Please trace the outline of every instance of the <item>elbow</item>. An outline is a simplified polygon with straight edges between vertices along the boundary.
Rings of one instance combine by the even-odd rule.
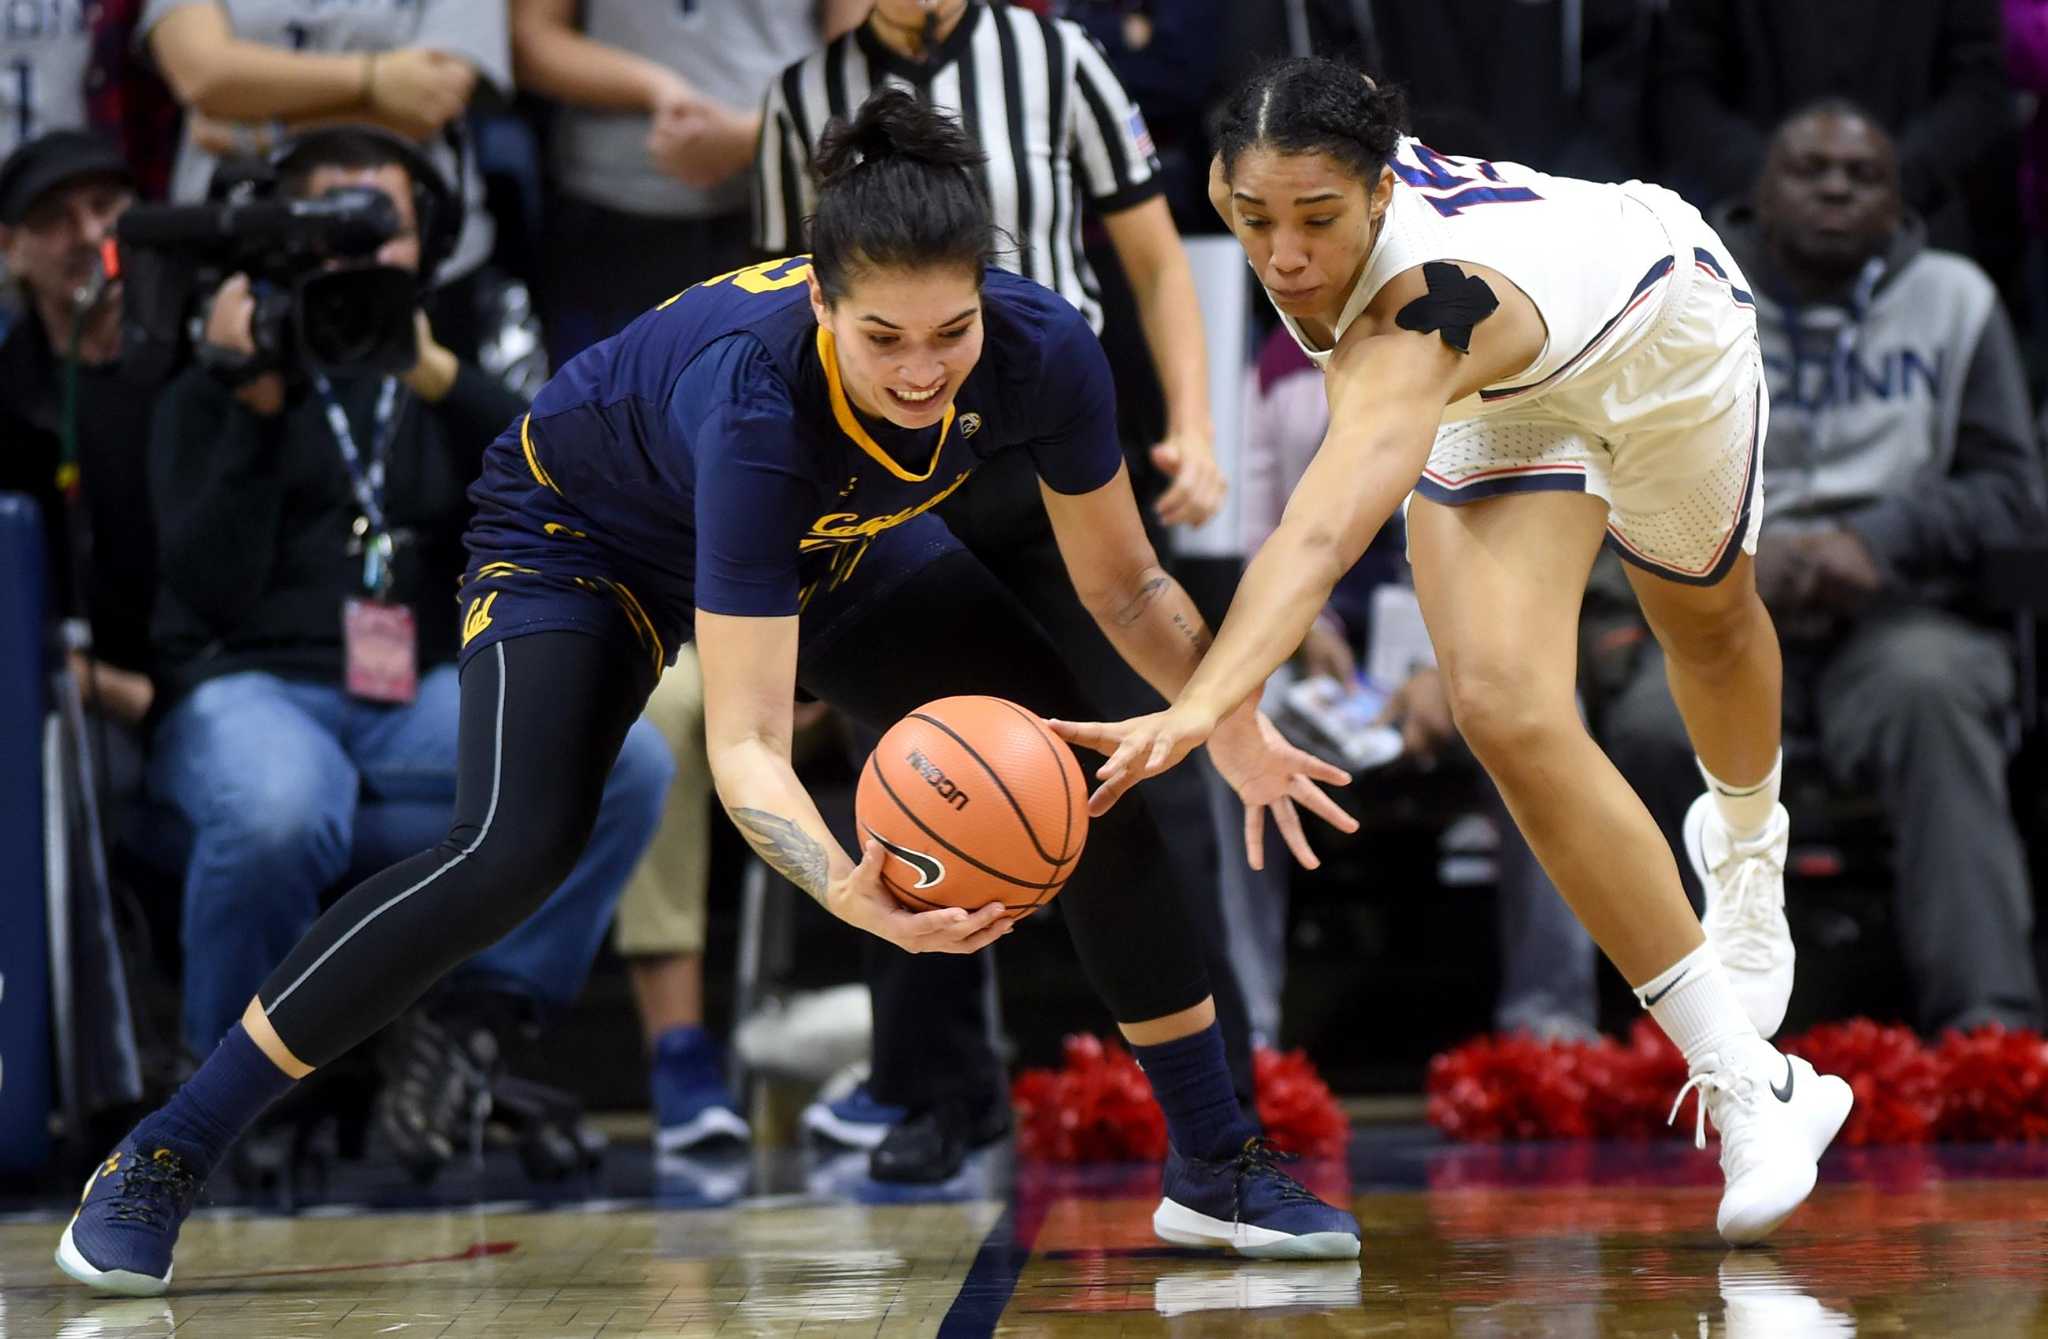
[[[1104,629],[1130,626],[1140,618],[1147,607],[1156,602],[1174,580],[1158,563],[1155,555],[1148,553],[1144,561],[1121,576],[1087,584],[1076,582],[1076,592],[1083,606]]]
[[[228,81],[224,76],[222,64],[214,60],[185,58],[172,62],[163,62],[160,67],[165,80],[177,102],[187,110],[218,118],[232,115],[231,111],[224,103]]]

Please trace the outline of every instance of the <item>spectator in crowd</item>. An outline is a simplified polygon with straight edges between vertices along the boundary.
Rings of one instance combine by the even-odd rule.
[[[1595,947],[1507,814],[1497,790],[1474,763],[1472,769],[1488,815],[1500,836],[1497,866],[1502,987],[1493,1014],[1498,1031],[1561,1039],[1589,1039],[1598,1031]],[[1243,460],[1241,512],[1245,552],[1256,552],[1278,526],[1288,498],[1323,440],[1329,421],[1322,375],[1285,329],[1276,329],[1266,342],[1252,376]],[[1265,907],[1233,910],[1230,953],[1244,979],[1248,1006],[1256,1025],[1270,1036],[1284,967],[1286,883],[1283,869],[1267,882]],[[1426,764],[1459,751],[1442,676],[1430,665],[1418,668],[1393,691],[1384,719],[1401,730],[1405,753]],[[1360,613],[1330,602],[1296,655],[1303,673],[1350,682],[1356,668],[1353,627]],[[1383,545],[1376,539],[1362,565],[1370,564]],[[1238,925],[1263,926],[1263,932],[1239,933]],[[1369,773],[1359,784],[1369,793],[1375,782]],[[1338,590],[1348,594],[1349,578]]]
[[[661,6],[638,0],[590,0],[579,8],[569,0],[512,0],[512,50],[519,85],[558,103],[551,139],[552,196],[542,286],[546,334],[556,365],[615,332],[662,299],[752,259],[746,170],[759,136],[761,97],[780,69],[859,20],[867,0],[771,0],[745,5]],[[670,1153],[749,1133],[703,1025],[702,962],[709,877],[711,781],[704,743],[702,683],[694,645],[686,645],[651,694],[646,713],[673,749],[677,773],[659,831],[622,897],[614,944],[625,959],[649,1052],[658,1150]]]
[[[1603,181],[1637,175],[1647,149],[1640,137],[1648,91],[1646,74],[1654,17],[1665,0],[1570,0],[1566,3],[1501,5],[1490,0],[1440,0],[1426,5],[1394,0],[1278,0],[1273,5],[1231,6],[1224,52],[1226,82],[1234,86],[1262,61],[1285,54],[1335,57],[1426,95],[1412,111],[1416,136],[1443,152],[1524,163],[1551,172]]]
[[[465,493],[484,447],[525,405],[441,344],[423,313],[416,315],[418,361],[400,377],[303,375],[293,369],[253,369],[249,281],[231,277],[206,315],[201,362],[173,381],[155,407],[148,473],[159,539],[161,583],[155,616],[161,708],[150,779],[155,794],[186,817],[196,836],[184,887],[184,1037],[196,1051],[234,1023],[259,982],[316,919],[321,898],[354,870],[431,848],[445,835],[455,792],[458,715],[456,590],[469,511]],[[540,912],[453,977],[442,997],[410,1015],[385,1051],[388,1078],[380,1124],[415,1172],[428,1173],[460,1145],[460,1122],[476,1090],[446,1078],[483,1069],[447,1038],[474,1038],[478,1018],[501,1024],[571,1002],[580,990],[626,877],[654,831],[671,767],[660,735],[642,723],[628,737],[585,856]],[[426,273],[459,235],[459,202],[409,143],[370,128],[313,132],[279,163],[281,189],[303,199],[339,186],[372,186],[392,198],[403,225],[376,259]]]
[[[2009,152],[2014,108],[2004,79],[1999,0],[1902,0],[1876,8],[1856,0],[1810,0],[1788,5],[1771,0],[1671,0],[1655,62],[1653,111],[1662,160],[1657,178],[1705,208],[1738,198],[1755,183],[1773,130],[1787,114],[1825,96],[1843,96],[1868,109],[1874,123],[1896,140],[1903,203],[1927,221],[1932,245],[1972,252],[2006,242],[2012,193]]]
[[[751,260],[747,175],[759,136],[761,96],[781,69],[859,21],[867,0],[763,0],[752,4],[662,5],[633,0],[512,0],[512,46],[518,85],[558,103],[551,130],[550,173],[556,192],[549,214],[543,302],[551,353],[557,366],[587,345],[614,333],[656,301]]]
[[[154,587],[155,554],[143,465],[152,405],[120,378],[119,284],[105,284],[98,251],[135,196],[133,175],[113,143],[95,133],[73,129],[45,132],[15,150],[0,166],[0,254],[22,297],[22,314],[0,344],[0,490],[24,492],[38,498],[49,543],[52,607],[88,621],[93,649],[74,658],[85,694],[111,718],[137,726],[151,708],[149,609]],[[74,447],[65,447],[65,364],[76,359]]]
[[[183,114],[176,100],[134,37],[147,0],[99,0],[88,8],[92,31],[92,52],[85,76],[87,124],[119,142],[144,199],[161,200],[168,192],[182,130]]]
[[[1490,0],[1442,0],[1430,6],[1356,0],[1349,7],[1366,28],[1358,34],[1365,69],[1411,88],[1428,91],[1413,133],[1444,152],[1525,163],[1544,171],[1599,180],[1620,180],[1636,174],[1644,147],[1636,138],[1643,120],[1651,13],[1644,0],[1581,0],[1578,4],[1500,5]]]
[[[512,87],[504,0],[460,4],[365,0],[338,6],[326,0],[147,0],[138,35],[187,112],[185,137],[176,168],[171,195],[182,202],[204,198],[219,154],[263,154],[296,131],[337,122],[373,124],[428,148],[438,170],[460,186],[465,203],[463,233],[441,266],[435,319],[442,345],[469,359],[479,347],[478,272],[492,252],[495,231],[462,117],[482,85],[503,95]]]
[[[1060,12],[1080,25],[1100,45],[1123,87],[1142,109],[1156,144],[1166,198],[1181,232],[1215,231],[1216,217],[1206,198],[1208,147],[1204,116],[1222,91],[1220,77],[1225,39],[1225,0],[1067,0]]]
[[[12,6],[0,12],[0,66],[7,74],[0,82],[0,156],[51,129],[80,129],[86,125],[86,92],[88,68],[93,54],[93,37],[87,5],[39,0],[33,4]]]
[[[168,183],[168,151],[176,145],[177,109],[163,85],[133,51],[133,33],[143,0],[100,0],[91,4],[54,0],[0,7],[0,158],[26,142],[51,130],[92,128],[101,131],[123,151],[140,193],[147,198],[161,197]]]
[[[2031,104],[2023,131],[2018,177],[2018,194],[2021,219],[2028,236],[2027,267],[2030,309],[2020,315],[2031,336],[2030,344],[2037,349],[2048,330],[2048,0],[2004,0],[2004,18],[2008,75],[2016,88],[2029,95]]]
[[[1752,207],[1729,208],[1715,222],[1738,263],[1753,280],[1770,400],[1757,583],[1785,643],[1785,694],[1791,726],[1816,733],[1828,772],[1841,784],[1876,790],[1896,837],[1895,913],[1921,1028],[2041,1024],[2040,995],[2031,953],[2032,895],[2006,782],[2017,686],[2013,647],[1971,607],[1972,575],[1986,546],[2041,533],[2048,489],[2014,337],[1990,279],[1968,259],[1928,247],[1921,221],[1903,206],[1900,156],[1876,115],[1830,100],[1793,115],[1773,135]],[[1669,829],[1699,786],[1653,643],[1602,718],[1610,752]]]
[[[756,244],[771,255],[801,250],[816,196],[807,171],[828,119],[848,115],[876,86],[903,85],[960,119],[988,157],[982,170],[999,230],[1015,244],[998,262],[1058,291],[1102,330],[1100,291],[1081,247],[1082,207],[1099,216],[1129,277],[1166,400],[1167,436],[1149,454],[1172,481],[1154,507],[1163,522],[1198,524],[1217,510],[1226,483],[1214,461],[1202,319],[1187,259],[1165,202],[1150,133],[1099,50],[1078,25],[987,0],[874,0],[862,25],[785,70],[768,89],[756,174]],[[968,1149],[1000,1139],[1010,1128],[1006,1085],[992,1039],[988,955],[909,955],[877,940],[866,949],[875,1009],[873,1080],[836,1105],[805,1113],[810,1127],[841,1141],[872,1145],[871,1172],[885,1181],[941,1181],[959,1169]],[[1026,456],[996,457],[939,509],[949,528],[1011,588],[1041,594],[1031,610],[1072,658],[1082,683],[1105,708],[1152,709],[1157,696],[1121,663],[1070,590]],[[1215,849],[1206,841],[1208,805],[1198,770],[1147,796],[1165,826],[1205,837],[1174,852],[1210,924],[1211,976],[1240,1098],[1251,1099],[1249,1029],[1222,946]]]

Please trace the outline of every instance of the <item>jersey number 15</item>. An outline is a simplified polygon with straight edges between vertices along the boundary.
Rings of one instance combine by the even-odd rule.
[[[1417,142],[1407,149],[1417,162],[1414,166],[1395,157],[1388,166],[1444,217],[1454,217],[1466,208],[1480,205],[1535,201],[1542,197],[1527,187],[1507,186],[1492,163],[1477,159],[1443,155]]]

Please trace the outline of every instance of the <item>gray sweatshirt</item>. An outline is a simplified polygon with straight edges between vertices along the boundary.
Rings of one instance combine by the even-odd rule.
[[[1852,289],[1829,301],[1800,304],[1774,276],[1752,211],[1739,206],[1719,212],[1714,223],[1756,289],[1758,326],[1771,403],[1764,463],[1764,533],[1829,524],[1843,524],[1863,538],[1886,570],[1893,597],[1943,604],[1965,603],[1976,562],[1985,547],[2041,535],[2048,524],[2048,487],[2022,366],[2011,327],[1990,279],[1968,258],[1925,247],[1921,225],[1909,217],[1885,255],[1870,262]]]

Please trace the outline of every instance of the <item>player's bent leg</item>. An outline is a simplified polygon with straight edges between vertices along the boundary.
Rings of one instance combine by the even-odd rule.
[[[1704,893],[1704,928],[1761,1036],[1773,1036],[1782,1023],[1793,987],[1795,952],[1784,910],[1784,872],[1789,843],[1789,815],[1779,801],[1782,663],[1776,629],[1756,589],[1753,558],[1738,552],[1724,577],[1709,585],[1668,580],[1647,567],[1630,566],[1630,582],[1664,653],[1667,679],[1694,748],[1706,789],[1688,809],[1682,831],[1683,848]]]
[[[1416,498],[1409,510],[1409,544],[1417,594],[1442,668],[1454,720],[1542,863],[1596,942],[1632,983],[1647,979],[1701,944],[1700,927],[1681,891],[1674,859],[1642,803],[1588,735],[1575,704],[1576,632],[1582,592],[1605,531],[1605,504],[1596,497],[1564,492],[1531,492],[1451,507]]]
[[[1182,1233],[1168,1239],[1276,1256],[1349,1259],[1358,1252],[1359,1228],[1350,1213],[1322,1203],[1281,1170],[1237,1103],[1206,983],[1203,955],[1166,860],[1165,841],[1139,791],[1091,824],[1087,849],[1060,901],[1086,974],[1130,1040],[1166,1115],[1174,1158],[1156,1229]],[[880,539],[863,561],[872,582],[894,580],[887,589],[871,588],[839,610],[819,609],[799,666],[799,679],[812,691],[879,731],[927,700],[953,694],[984,694],[1011,699],[1045,716],[1090,719],[1073,713],[1093,711],[1057,649],[1016,599],[972,556],[912,524],[887,533],[916,554],[892,554]],[[920,655],[936,627],[946,630],[942,654]],[[873,647],[910,647],[907,656],[876,656]]]
[[[1721,1161],[1727,1182],[1717,1224],[1730,1242],[1760,1241],[1811,1192],[1817,1160],[1845,1119],[1852,1099],[1847,1085],[1776,1051],[1757,1034],[1684,897],[1673,858],[1644,806],[1583,730],[1572,701],[1578,602],[1605,526],[1601,500],[1567,493],[1532,493],[1450,508],[1417,500],[1409,512],[1409,534],[1417,591],[1447,681],[1453,715],[1561,892],[1687,1059],[1693,1082],[1722,1135]]]
[[[494,643],[473,656],[464,672],[455,825],[443,845],[374,876],[331,906],[260,990],[255,1004],[270,1035],[258,1037],[239,1023],[165,1107],[145,1118],[97,1169],[56,1251],[60,1268],[97,1290],[135,1295],[162,1293],[171,1281],[174,1243],[199,1187],[241,1130],[309,1068],[325,1064],[382,1027],[417,999],[442,974],[500,936],[533,911],[574,864],[594,822],[606,775],[645,696],[648,676],[640,652],[576,632],[549,632]]]

